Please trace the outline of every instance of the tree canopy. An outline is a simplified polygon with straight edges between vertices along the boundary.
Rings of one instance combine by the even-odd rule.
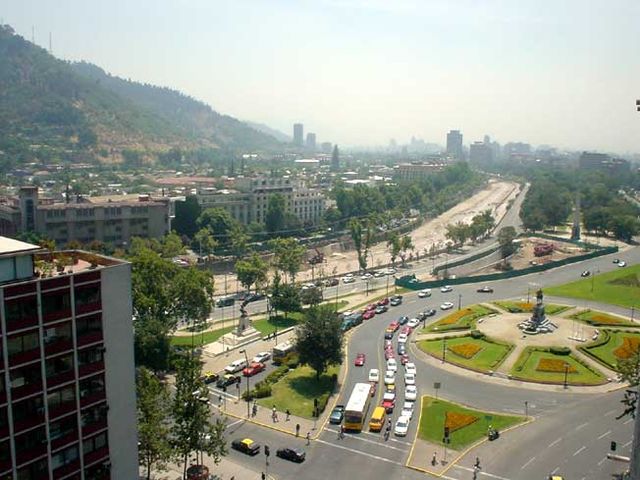
[[[318,378],[327,370],[328,366],[341,364],[343,360],[343,333],[340,327],[340,320],[336,313],[331,305],[311,306],[306,312],[296,331],[296,348],[299,354],[300,362],[309,366],[316,371],[316,378]]]

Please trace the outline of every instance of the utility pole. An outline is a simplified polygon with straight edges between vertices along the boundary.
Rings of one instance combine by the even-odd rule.
[[[247,375],[246,378],[247,382],[246,383],[246,391],[247,413],[247,418],[251,417],[250,416],[250,408],[249,387],[249,375]],[[247,354],[246,349],[241,349],[243,350],[239,350],[239,353],[243,353],[245,357],[246,366],[248,369],[249,365],[248,358]]]

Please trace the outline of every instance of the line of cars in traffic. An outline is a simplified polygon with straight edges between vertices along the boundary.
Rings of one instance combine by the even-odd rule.
[[[377,314],[381,314],[387,312],[390,306],[398,306],[402,304],[403,299],[403,295],[393,295],[393,296],[383,298],[376,302],[369,304],[361,310],[353,311],[346,311],[341,314],[342,321],[341,326],[342,331],[346,331],[362,323],[363,320],[368,320],[372,318]]]

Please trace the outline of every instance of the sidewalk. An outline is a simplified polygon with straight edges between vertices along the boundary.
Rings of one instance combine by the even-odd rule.
[[[209,468],[211,474],[219,476],[222,480],[261,480],[262,471],[254,471],[240,464],[236,463],[225,457],[223,457],[219,464],[215,465],[213,461],[209,456],[205,455],[203,463]],[[155,480],[183,480],[183,467],[175,464],[170,464],[167,472],[153,472],[151,477]],[[140,480],[145,478],[143,469],[140,469]],[[267,478],[271,480],[276,480],[270,473]]]

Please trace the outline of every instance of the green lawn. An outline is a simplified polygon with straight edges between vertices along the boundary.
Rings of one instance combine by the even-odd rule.
[[[600,330],[601,338],[587,345],[580,347],[583,352],[593,357],[612,370],[618,370],[617,364],[620,359],[613,352],[623,345],[624,337],[640,339],[640,333],[630,332],[626,332],[615,330],[607,330]]]
[[[606,382],[606,378],[592,367],[587,366],[576,358],[573,354],[567,355],[559,355],[551,353],[546,349],[534,347],[527,347],[523,351],[510,372],[513,378],[534,382],[556,384],[563,384],[565,375],[564,368],[559,368],[558,371],[552,372],[538,370],[540,360],[546,359],[558,362],[566,362],[570,368],[574,368],[576,372],[569,372],[567,375],[567,383],[570,385],[598,385]]]
[[[274,333],[276,330],[280,331],[295,325],[299,322],[302,317],[303,313],[299,312],[293,312],[288,314],[286,318],[282,315],[274,316],[270,318],[262,318],[252,322],[253,327],[257,330],[264,336]]]
[[[463,367],[486,372],[490,370],[495,370],[502,362],[513,348],[513,344],[499,343],[492,340],[482,339],[474,339],[469,335],[461,337],[446,339],[447,351],[444,359],[449,362]],[[424,340],[417,343],[418,347],[422,350],[442,360],[442,355],[444,339],[433,339],[431,340]],[[473,345],[482,348],[470,358],[468,358],[455,352],[456,347],[462,345]]]
[[[631,266],[620,268],[613,271],[601,274],[566,284],[545,288],[545,293],[552,295],[593,300],[627,307],[640,306],[640,264]]]
[[[215,330],[202,333],[194,333],[192,339],[192,335],[184,336],[173,336],[171,339],[171,344],[175,346],[189,346],[193,345],[198,346],[205,345],[216,341],[223,335],[232,331],[234,327],[230,326],[228,327],[222,328]]]
[[[597,327],[617,327],[636,328],[640,328],[640,323],[632,322],[622,317],[603,312],[595,311],[587,309],[569,316],[569,318],[582,321],[590,325]]]
[[[429,325],[421,330],[421,333],[437,333],[458,330],[462,330],[474,328],[476,320],[480,318],[497,312],[495,310],[481,305],[473,305],[453,312],[434,323]]]
[[[451,431],[448,447],[459,450],[479,440],[487,435],[489,425],[499,431],[525,421],[525,417],[500,415],[494,413],[475,410],[442,400],[427,396],[422,396],[420,423],[418,433],[419,438],[438,444],[442,444],[446,413],[450,412],[471,415],[479,419],[470,424],[457,430]]]
[[[325,406],[328,398],[335,388],[335,384],[331,378],[334,373],[337,377],[339,366],[332,366],[317,382],[315,371],[307,366],[299,366],[272,386],[271,396],[256,400],[260,405],[271,409],[275,404],[277,411],[284,412],[288,409],[291,414],[307,418],[312,418],[314,398],[318,398],[319,406]]]
[[[535,301],[535,297],[532,295],[529,303],[516,301],[495,301],[494,304],[511,313],[525,313],[532,312]],[[554,315],[571,308],[570,306],[544,303],[544,305],[546,314],[550,315]]]

